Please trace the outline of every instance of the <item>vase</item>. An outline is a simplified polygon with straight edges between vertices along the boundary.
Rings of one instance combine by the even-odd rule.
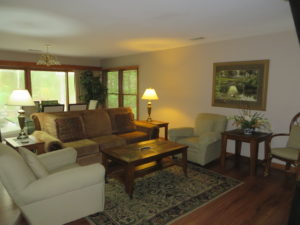
[[[252,135],[254,132],[254,128],[244,128],[243,131],[244,134],[247,135]]]

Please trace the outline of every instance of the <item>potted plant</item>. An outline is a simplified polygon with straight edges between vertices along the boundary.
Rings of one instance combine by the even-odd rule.
[[[99,76],[94,76],[93,72],[88,70],[82,72],[80,78],[80,82],[84,90],[84,94],[80,96],[83,101],[87,103],[89,103],[90,100],[97,100],[99,104],[104,105],[106,100],[107,94],[107,90],[106,86],[102,83]]]
[[[264,129],[269,131],[270,129],[270,124],[263,114],[255,112],[256,113],[252,113],[251,110],[247,109],[243,109],[240,114],[241,115],[235,115],[229,119],[232,119],[233,121],[233,125],[243,130],[244,134],[250,135],[251,133],[252,135],[256,128],[259,129]]]

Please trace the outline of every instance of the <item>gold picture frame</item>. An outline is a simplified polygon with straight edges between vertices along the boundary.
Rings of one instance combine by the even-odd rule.
[[[244,108],[256,110],[266,110],[267,89],[268,85],[269,60],[257,60],[253,61],[226,62],[218,63],[213,63],[213,83],[212,104],[213,106],[233,108]]]

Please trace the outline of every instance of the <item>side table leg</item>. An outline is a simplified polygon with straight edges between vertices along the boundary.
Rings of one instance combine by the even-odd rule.
[[[165,127],[165,140],[168,140],[168,123]]]
[[[221,146],[221,154],[220,161],[221,167],[224,167],[225,165],[226,149],[227,147],[227,139],[226,135],[222,135]]]
[[[255,176],[256,174],[256,166],[258,150],[258,143],[256,141],[252,141],[250,144],[250,176]]]
[[[235,140],[235,166],[238,166],[239,164],[239,162],[241,151],[242,142],[238,140]]]

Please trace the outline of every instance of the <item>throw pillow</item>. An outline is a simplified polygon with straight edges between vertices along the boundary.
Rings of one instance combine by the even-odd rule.
[[[86,138],[85,137],[85,134],[82,119],[81,117],[66,117],[64,118],[59,118],[55,119],[57,134],[58,139],[60,139],[63,143],[77,140]]]
[[[48,176],[49,174],[48,170],[46,168],[39,159],[36,154],[35,154],[29,150],[23,147],[19,147],[19,151],[24,160],[27,164],[30,167],[37,178],[42,178]]]
[[[130,112],[126,113],[120,113],[115,115],[115,120],[118,132],[121,133],[127,132],[131,132],[136,130],[136,126],[134,122],[134,114]]]
[[[287,147],[293,148],[300,149],[300,126],[293,125],[291,130],[289,138],[287,145]]]

